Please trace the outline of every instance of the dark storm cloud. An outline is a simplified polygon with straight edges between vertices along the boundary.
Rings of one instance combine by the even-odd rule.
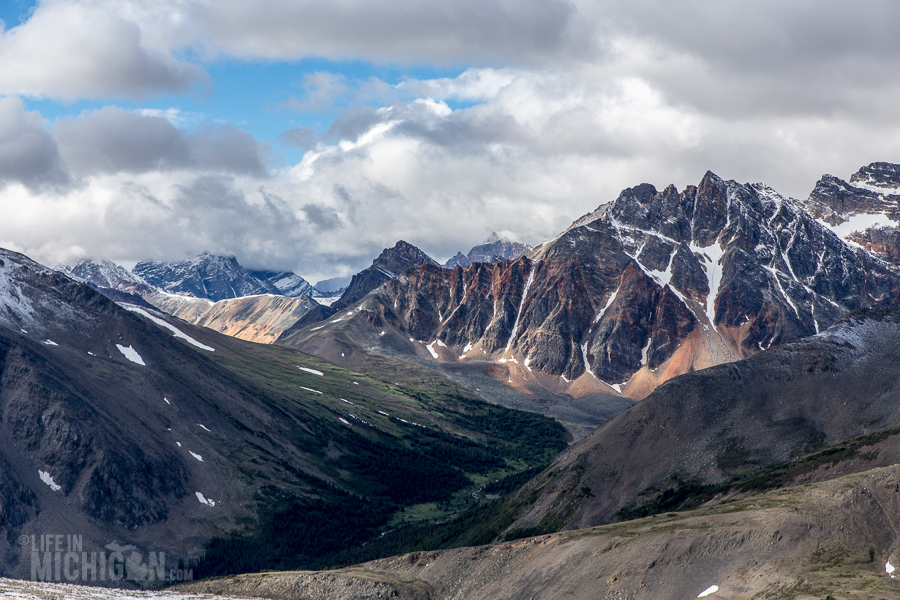
[[[316,228],[321,231],[327,231],[334,230],[342,225],[340,217],[334,209],[329,207],[313,204],[307,204],[302,207],[308,221],[315,225]]]
[[[74,172],[83,175],[98,173],[140,173],[155,170],[189,169],[200,170],[212,170],[257,175],[265,175],[258,144],[250,134],[230,126],[205,128],[196,133],[190,134],[176,128],[167,119],[156,116],[146,116],[113,107],[107,107],[58,124],[53,131],[63,157]]]
[[[0,98],[0,183],[18,182],[35,191],[67,184],[70,178],[63,164],[56,144],[52,137],[43,129],[41,116],[35,112],[25,112],[21,100],[16,97]]]
[[[574,7],[571,3],[558,0],[472,0],[403,2],[391,0],[376,3],[360,0],[337,3],[308,0],[267,0],[251,3],[240,0],[221,0],[196,7],[197,18],[210,33],[211,46],[233,55],[293,58],[312,55],[333,58],[364,57],[368,60],[410,63],[415,62],[457,63],[462,61],[491,62],[544,62],[590,45],[589,38],[579,28]]]

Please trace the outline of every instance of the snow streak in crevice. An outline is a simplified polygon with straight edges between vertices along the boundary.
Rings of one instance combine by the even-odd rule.
[[[521,315],[529,289],[533,281],[536,265],[533,265],[524,289],[512,331],[505,349],[504,353],[508,352],[515,338],[517,331]]]

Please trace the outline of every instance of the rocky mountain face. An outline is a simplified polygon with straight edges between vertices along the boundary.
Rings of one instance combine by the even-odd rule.
[[[575,397],[598,393],[643,398],[664,381],[687,372],[746,357],[776,345],[821,332],[849,311],[898,298],[900,278],[891,264],[856,244],[843,240],[807,210],[807,205],[784,197],[763,184],[739,184],[708,173],[699,184],[679,191],[672,186],[660,191],[648,183],[623,191],[618,198],[580,219],[559,236],[536,247],[517,260],[445,269],[424,263],[401,278],[389,280],[354,309],[318,328],[295,333],[285,343],[302,348],[313,336],[329,336],[337,327],[368,351],[407,354],[445,363],[488,362],[502,367],[497,376],[513,387],[539,387]]]
[[[532,247],[519,242],[514,242],[506,238],[501,238],[494,232],[485,242],[472,248],[466,256],[459,252],[442,266],[451,269],[457,266],[466,267],[475,262],[492,263],[517,259]]]
[[[143,279],[112,262],[107,260],[96,262],[89,260],[82,260],[71,266],[64,266],[63,270],[77,280],[99,288],[113,288],[125,292],[134,292],[142,289],[147,285]]]
[[[335,312],[341,310],[363,298],[368,293],[386,282],[399,277],[413,267],[420,265],[428,265],[437,266],[439,264],[418,248],[406,242],[401,240],[394,247],[386,249],[374,260],[371,266],[355,275],[339,299],[331,305]]]
[[[80,535],[86,552],[105,551],[113,542],[147,557],[149,552],[165,552],[173,569],[179,559],[197,558],[212,536],[232,530],[239,523],[256,523],[277,513],[313,537],[308,544],[291,535],[295,561],[314,560],[325,553],[365,542],[402,507],[471,495],[469,472],[498,477],[523,455],[534,466],[565,445],[563,428],[549,419],[490,406],[430,371],[423,375],[411,367],[386,364],[380,369],[391,382],[343,369],[317,358],[272,345],[252,344],[177,320],[160,311],[116,303],[61,272],[46,268],[19,254],[0,249],[0,527],[0,574],[28,577],[31,553],[18,543],[23,536]],[[522,444],[523,431],[546,431],[543,443],[530,450]],[[518,421],[522,427],[489,430],[483,423]],[[246,551],[236,550],[221,560],[246,557]],[[322,511],[330,511],[331,519],[316,520]]]

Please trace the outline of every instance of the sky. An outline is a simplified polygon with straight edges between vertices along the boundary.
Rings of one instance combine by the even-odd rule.
[[[707,170],[740,182],[766,182],[782,194],[803,199],[826,172],[846,179],[860,167],[875,161],[900,162],[900,4],[892,0],[846,1],[552,0],[317,0],[0,0],[0,245],[50,265],[106,258],[129,267],[141,259],[178,260],[202,251],[235,255],[247,268],[292,270],[312,281],[356,273],[401,238],[442,261],[483,241],[494,231],[530,245],[553,237],[577,218],[639,183],[682,188],[699,182]]]

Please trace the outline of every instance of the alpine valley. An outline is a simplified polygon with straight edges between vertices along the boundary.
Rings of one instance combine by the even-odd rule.
[[[524,598],[900,598],[893,572],[900,548],[900,165],[873,162],[845,181],[826,174],[805,200],[788,199],[764,184],[741,184],[710,173],[685,190],[638,184],[535,247],[495,236],[442,265],[405,241],[386,249],[336,297],[324,295],[292,272],[245,270],[235,258],[202,254],[180,263],[142,262],[131,272],[108,262],[84,261],[57,272],[14,252],[0,251],[0,574],[29,579],[35,558],[20,541],[81,534],[85,549],[128,548],[141,555],[159,551],[206,580],[183,584],[174,592],[269,598],[519,599]],[[27,596],[23,586],[0,579],[0,592]]]

